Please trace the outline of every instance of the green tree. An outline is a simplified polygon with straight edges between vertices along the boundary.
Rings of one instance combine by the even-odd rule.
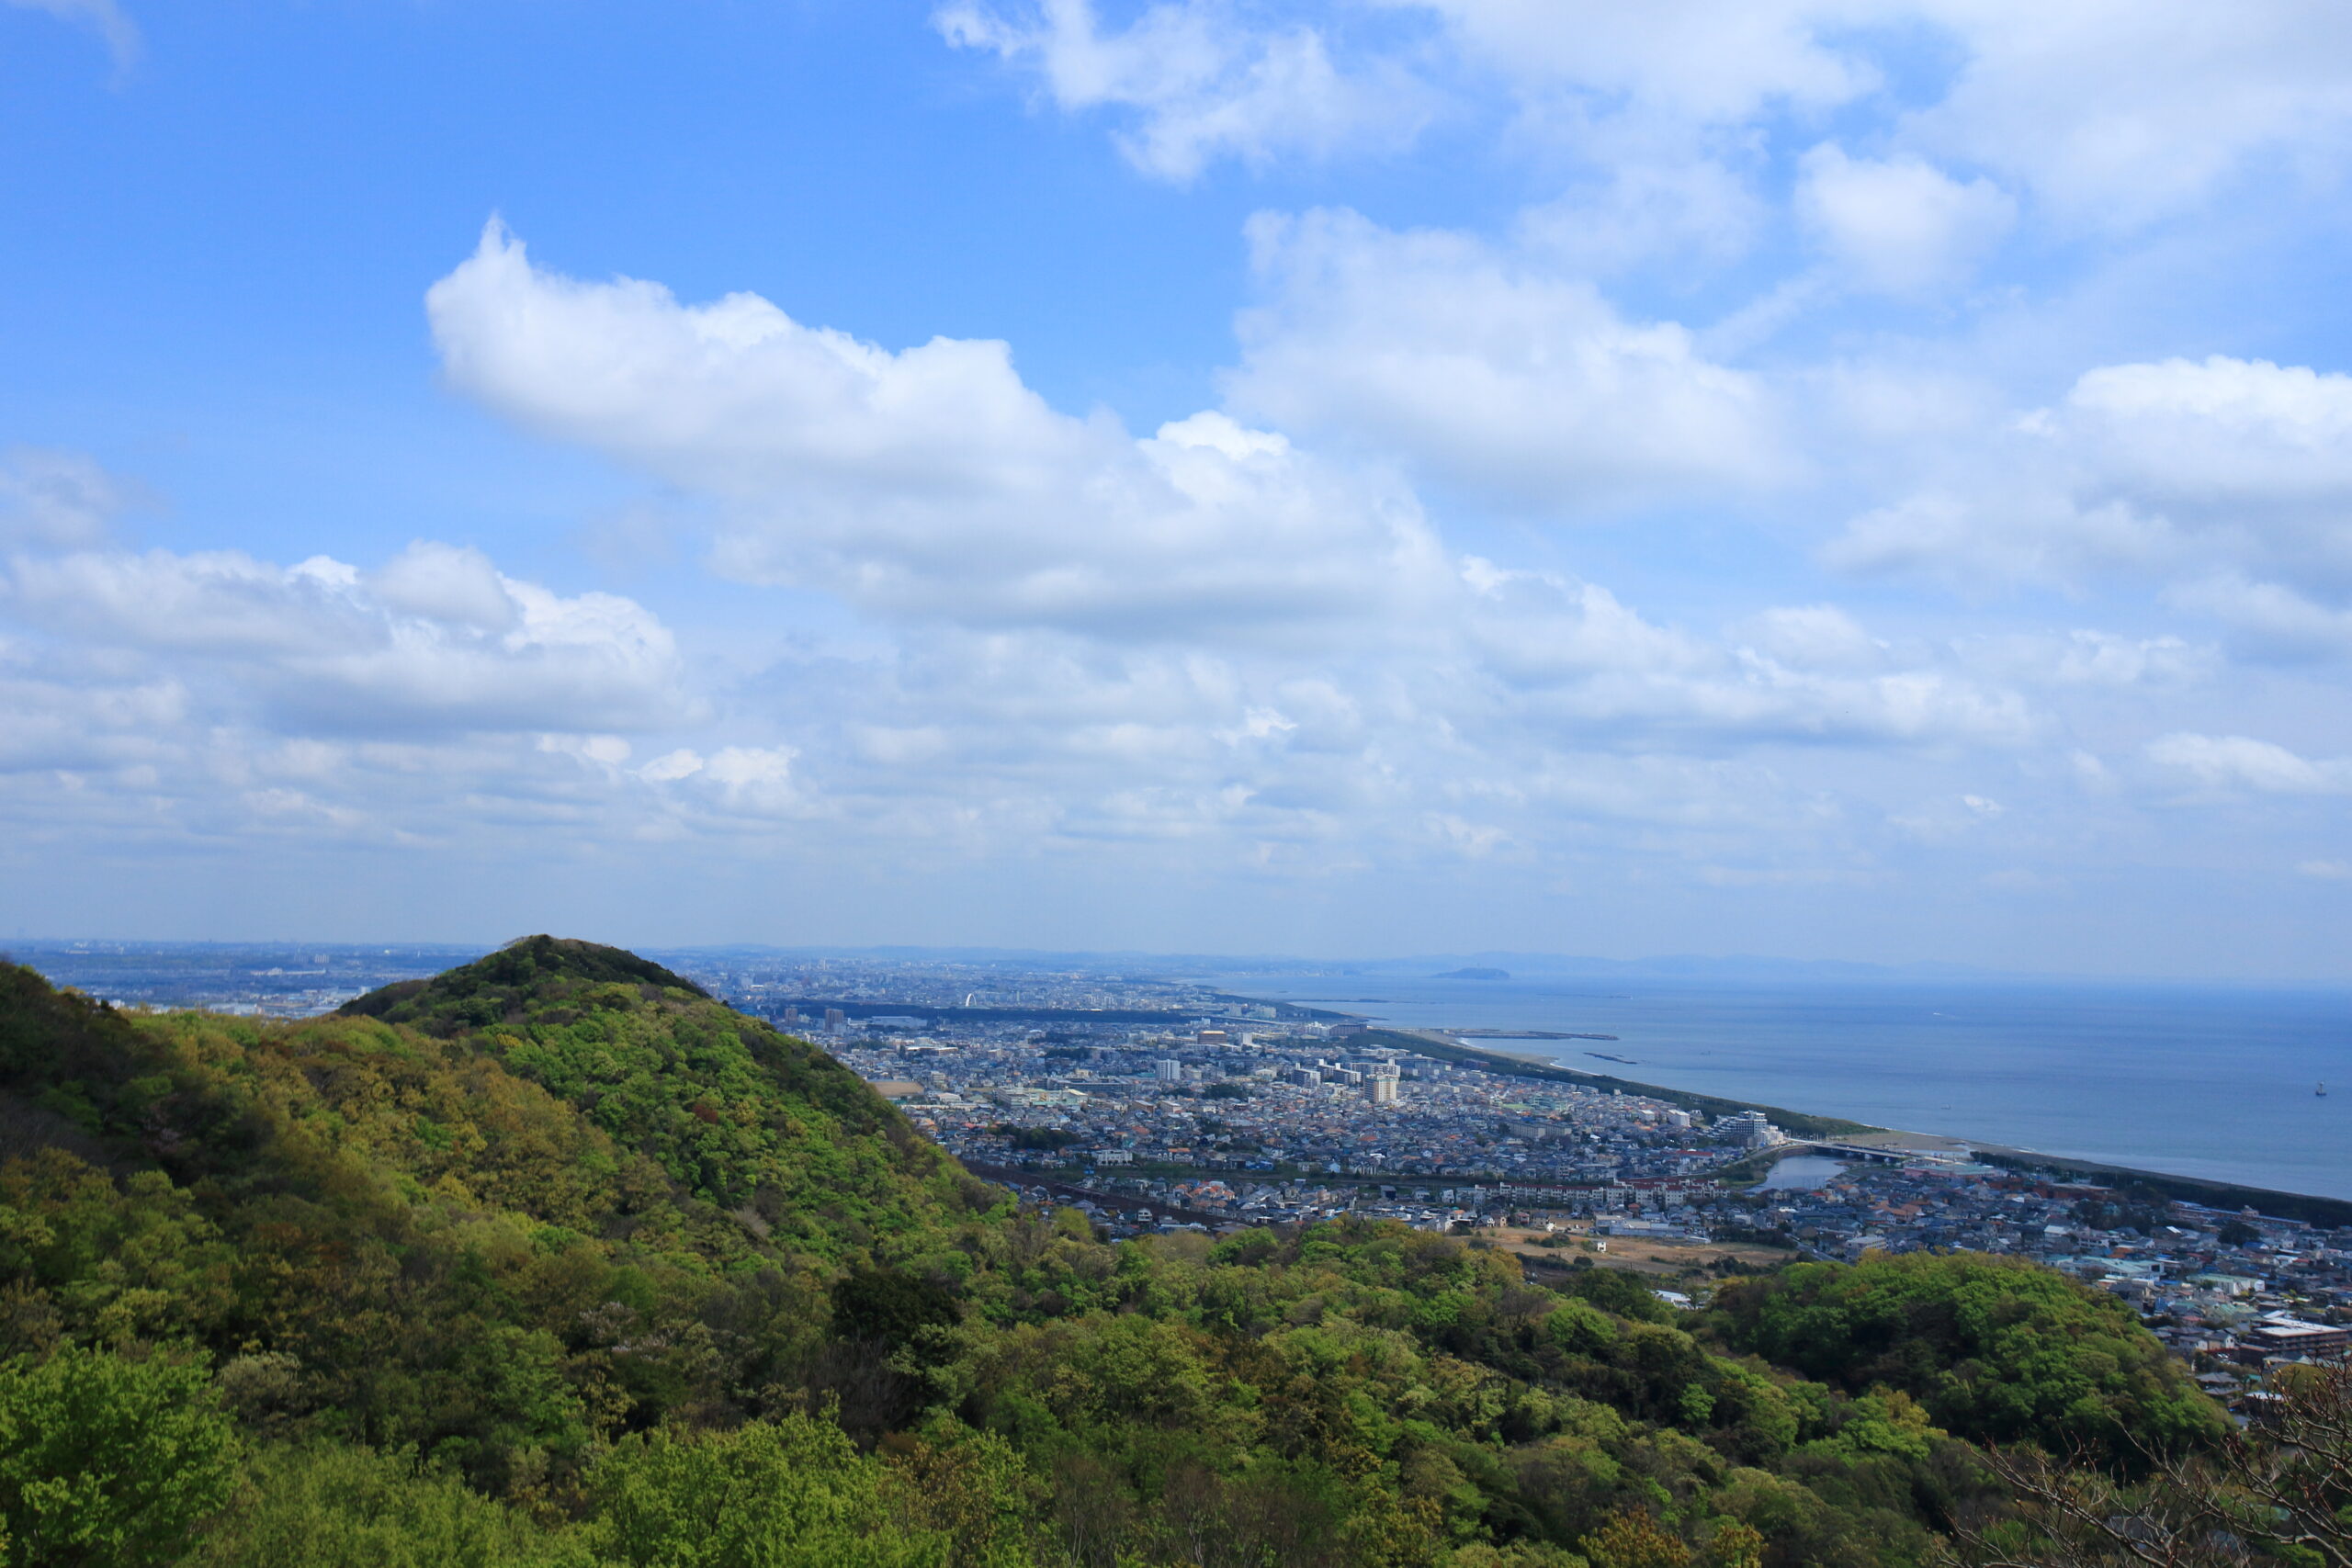
[[[1963,1253],[1871,1258],[1859,1265],[1803,1264],[1773,1276],[1724,1287],[1702,1323],[1734,1346],[1858,1394],[1883,1385],[1918,1399],[1937,1427],[1978,1441],[2034,1441],[2055,1450],[2085,1450],[2108,1463],[2132,1468],[2145,1456],[2211,1446],[2226,1428],[2222,1410],[2192,1385],[2185,1368],[2115,1299],[2027,1260]]]
[[[625,1440],[595,1472],[596,1544],[605,1556],[640,1568],[946,1568],[952,1540],[945,1531],[903,1522],[906,1510],[893,1494],[884,1464],[859,1453],[839,1428],[820,1419],[797,1415],[722,1433],[688,1435],[664,1431]]]
[[[133,1359],[103,1350],[66,1347],[42,1361],[22,1358],[0,1370],[0,1516],[13,1542],[12,1563],[120,1568],[173,1561],[186,1549],[192,1528],[229,1501],[239,1459],[231,1423],[220,1410],[201,1366],[162,1359]]]
[[[516,1511],[469,1489],[455,1472],[420,1466],[412,1454],[383,1454],[367,1449],[323,1443],[311,1446],[266,1449],[254,1454],[241,1502],[186,1560],[186,1568],[589,1568],[594,1560],[576,1531],[547,1531]]]

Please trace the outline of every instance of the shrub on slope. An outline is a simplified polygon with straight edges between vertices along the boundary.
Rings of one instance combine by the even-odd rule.
[[[2121,1303],[2037,1264],[1986,1254],[1917,1254],[1870,1257],[1858,1265],[1806,1264],[1724,1289],[1707,1316],[1707,1325],[1728,1344],[1854,1393],[1884,1385],[1917,1398],[1939,1425],[1961,1436],[1995,1443],[2030,1440],[2061,1451],[2081,1447],[2128,1468],[2143,1450],[2161,1454],[2210,1444],[2224,1431],[2224,1416]]]

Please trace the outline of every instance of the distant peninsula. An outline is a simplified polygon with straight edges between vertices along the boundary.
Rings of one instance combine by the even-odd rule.
[[[1460,968],[1434,975],[1431,978],[1492,981],[1508,980],[1511,977],[1510,971],[1498,968],[1471,966]]]

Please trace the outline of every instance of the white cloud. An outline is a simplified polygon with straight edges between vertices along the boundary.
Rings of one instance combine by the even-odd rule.
[[[1773,482],[1790,471],[1765,389],[1755,378],[1709,361],[1680,325],[1627,321],[1589,284],[1527,263],[1460,233],[1385,231],[1351,212],[1317,212],[1297,219],[1261,215],[1250,230],[1266,300],[1241,316],[1242,363],[1226,380],[1229,402],[1249,415],[1412,457],[1453,483],[1541,512],[1566,513]]]
[[[1376,479],[1347,475],[1217,412],[1204,412],[1134,439],[1105,413],[1081,419],[1057,412],[1019,379],[1005,344],[940,339],[896,353],[830,330],[806,327],[753,295],[688,308],[651,283],[581,284],[531,267],[521,246],[492,226],[476,254],[431,290],[428,305],[448,376],[460,389],[531,426],[650,470],[724,508],[713,560],[744,581],[822,587],[874,612],[979,624],[1066,626],[1118,636],[1196,635],[1205,626],[1256,627],[1271,636],[1336,619],[1408,615],[1445,569],[1412,495]]]
[[[1841,0],[1792,5],[1781,0],[1699,0],[1637,10],[1584,0],[1385,0],[1399,9],[1421,10],[1442,19],[1448,38],[1467,60],[1515,85],[1521,94],[1588,93],[1627,103],[1637,110],[1709,125],[1742,120],[1778,105],[1817,109],[1850,101],[1880,85],[1881,71],[1857,52],[1824,40],[1826,31],[1863,18],[1871,8]]]
[[[2328,607],[2281,583],[2251,581],[2233,571],[2178,584],[2166,595],[2172,604],[2219,619],[2233,635],[2233,640],[2251,653],[2276,660],[2352,655],[2352,609]]]
[[[0,547],[64,547],[95,543],[106,537],[112,521],[140,499],[136,488],[111,474],[85,454],[18,446],[0,455]]]
[[[1845,277],[1860,289],[1900,296],[1926,293],[1963,281],[2013,223],[2014,202],[1989,181],[1980,178],[1964,185],[1915,156],[1884,161],[1851,158],[1834,142],[1816,146],[1803,158],[1795,202],[1798,216]]]
[[[2102,367],[2082,374],[2061,403],[2023,416],[1971,453],[1980,478],[1917,493],[1858,517],[1824,551],[1827,564],[1848,570],[1914,570],[1969,582],[2036,581],[2078,585],[2100,574],[2129,571],[2173,582],[2177,602],[2220,615],[2260,636],[2309,646],[2340,644],[2333,611],[2306,598],[2352,595],[2352,376],[2216,356]]]
[[[2063,636],[2037,633],[1990,634],[1962,640],[1959,650],[1968,667],[2002,681],[2048,688],[2171,687],[2211,679],[2222,668],[2218,649],[2169,635],[2137,638],[2088,629],[2076,629]]]
[[[162,739],[185,722],[190,695],[185,686],[168,676],[130,677],[36,659],[21,649],[0,647],[0,772],[110,769],[150,763],[161,752]]]
[[[780,760],[756,767],[697,741],[634,769],[679,828],[821,818],[934,845],[1196,842],[1295,868],[1529,844],[1527,814],[1575,809],[1679,826],[1808,818],[1792,785],[1728,768],[1727,756],[1762,747],[1914,751],[2032,746],[2043,725],[2023,696],[1981,679],[1948,652],[1895,649],[1826,604],[1769,613],[1729,645],[1651,621],[1597,583],[1442,558],[1410,491],[1388,480],[1335,480],[1325,458],[1274,430],[1205,412],[1136,440],[1109,419],[1062,416],[1020,382],[1002,344],[940,342],[897,353],[803,324],[748,296],[688,308],[649,283],[575,284],[534,268],[497,232],[433,294],[434,321],[453,382],[532,426],[613,455],[718,504],[718,562],[739,577],[820,587],[892,620],[888,651],[779,671],[797,716],[788,736],[733,743]],[[1750,389],[1697,360],[1674,331],[1626,328],[1585,301],[1575,319],[1608,340],[1594,355],[1653,362],[1542,396],[1605,429],[1568,433],[1574,462],[1611,487],[1689,482],[1641,423],[1682,395],[1656,383],[1680,375],[1722,404],[1677,437],[1719,468],[1754,429]],[[1564,432],[1528,422],[1528,447]],[[1721,418],[1752,422],[1726,440]]]
[[[1942,98],[1911,117],[1908,130],[1922,144],[2013,173],[2058,210],[2091,221],[2129,225],[2190,207],[2257,159],[2272,156],[2339,162],[2344,130],[2352,123],[2352,17],[2326,0],[2250,0],[2222,7],[2182,0],[2097,0],[2055,7],[2018,0],[1925,0],[1884,9],[1892,17],[1917,17],[1946,30],[1966,55]]]
[[[792,765],[797,753],[793,748],[727,746],[706,757],[689,748],[673,750],[637,770],[636,777],[654,786],[675,786],[665,796],[673,805],[702,812],[713,810],[769,823],[780,817],[802,814],[812,804],[799,787]]]
[[[1363,7],[1304,3],[1270,20],[1260,7],[1207,0],[1152,5],[1128,28],[1104,34],[1086,0],[1048,0],[1012,19],[978,0],[960,0],[938,14],[948,39],[1029,67],[1065,109],[1114,107],[1139,122],[1120,135],[1132,158],[1152,172],[1187,176],[1211,158],[1392,147],[1419,133],[1441,101],[1461,115],[1499,100],[1514,105],[1521,129],[1591,154],[1627,124],[1692,139],[1788,120],[1804,126],[1833,108],[1868,114],[1885,127],[1894,164],[1926,156],[1994,170],[2068,221],[2127,227],[2190,208],[2265,158],[2335,169],[2352,112],[2352,17],[2327,0],[2255,0],[2222,7],[2185,0],[2094,0],[2056,7],[2018,0],[1697,0],[1632,9],[1602,0],[1385,0],[1379,8],[1399,22],[1333,63],[1333,39],[1364,17]]]
[[[2101,367],[2082,375],[2061,407],[2037,419],[2037,428],[2076,456],[2088,471],[2087,483],[2199,530],[2241,560],[2285,560],[2352,578],[2352,376],[2215,355],[2199,362],[2180,359]]]
[[[322,556],[285,569],[231,550],[188,554],[99,549],[17,557],[0,581],[0,605],[74,645],[146,656],[184,674],[212,670],[288,722],[340,731],[390,733],[425,730],[606,730],[673,724],[693,715],[673,637],[633,601],[594,592],[569,598],[499,573],[478,553],[421,541],[374,574]]]
[[[1997,800],[1981,794],[1964,793],[1957,795],[1938,797],[1889,816],[1889,825],[1904,836],[1920,843],[1947,844],[1962,839],[2007,815],[2007,807]]]
[[[1793,669],[1865,671],[1883,667],[1890,658],[1885,643],[1870,636],[1851,616],[1835,604],[1820,604],[1805,606],[1771,608],[1735,631],[1735,636],[1771,660]]]
[[[1958,670],[1866,657],[1871,639],[1830,605],[1765,617],[1764,628],[1790,661],[1751,646],[1730,650],[1646,622],[1601,588],[1545,574],[1502,570],[1474,560],[1466,576],[1478,597],[1469,628],[1484,665],[1514,694],[1508,722],[1544,724],[1590,736],[1617,731],[1656,746],[1679,730],[1717,745],[1733,737],[1782,740],[2014,746],[2034,735],[2035,716],[2019,694],[1973,682]]]
[[[1150,6],[1125,28],[1105,33],[1090,0],[1046,0],[1012,10],[980,0],[957,0],[938,9],[933,21],[951,45],[992,52],[1007,62],[1033,65],[1057,106],[1068,112],[1108,106],[1130,112],[1137,125],[1118,134],[1120,149],[1142,170],[1167,179],[1190,180],[1216,157],[1230,155],[1259,164],[1285,152],[1316,156],[1408,141],[1426,119],[1430,95],[1398,64],[1376,62],[1356,74],[1335,63],[1326,34],[1308,25],[1250,28],[1218,0],[1177,0]]]
[[[504,633],[515,626],[520,613],[514,590],[482,552],[432,541],[416,541],[392,560],[368,576],[368,587],[387,608],[397,613],[488,633]]]
[[[2245,789],[2267,794],[2294,795],[2328,795],[2352,793],[2352,759],[2313,761],[2274,743],[2240,736],[2217,737],[2181,731],[2150,741],[2146,753],[2157,763],[2187,772],[2207,787],[2217,790]]]
[[[1973,589],[2026,582],[2071,583],[2089,573],[2153,563],[2171,553],[2170,531],[2164,523],[2115,502],[2086,509],[2075,506],[2054,484],[2036,486],[2027,475],[2024,482],[1967,491],[1939,488],[1921,491],[1854,517],[1820,552],[1824,564],[1842,572],[1918,575]]]
[[[1749,182],[1724,162],[1682,145],[1650,147],[1637,140],[1607,158],[1600,178],[1521,210],[1512,226],[1519,244],[1531,258],[1540,258],[1570,275],[1613,276],[1642,272],[1669,260],[1680,276],[1695,279],[1747,254],[1770,220],[1770,210]]]

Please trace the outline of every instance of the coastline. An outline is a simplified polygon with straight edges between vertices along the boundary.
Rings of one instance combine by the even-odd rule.
[[[1543,1058],[1465,1045],[1440,1032],[1381,1027],[1368,1029],[1355,1039],[1442,1060],[1476,1066],[1509,1076],[1634,1093],[1716,1117],[1759,1109],[1790,1134],[1816,1138],[1885,1132],[1867,1123],[1638,1082],[1614,1076],[1566,1067]]]
[[[2250,1208],[2267,1216],[2334,1227],[2352,1225],[2352,1200],[2251,1186],[1911,1130],[1880,1128],[1842,1119],[1668,1088],[1562,1066],[1547,1058],[1475,1047],[1442,1032],[1374,1026],[1357,1038],[1442,1060],[1450,1060],[1510,1076],[1635,1093],[1714,1116],[1760,1110],[1798,1142],[1834,1139],[1896,1147],[1967,1148],[1983,1163],[2051,1180],[2108,1186],[2137,1181],[2174,1199],[2222,1210]]]

